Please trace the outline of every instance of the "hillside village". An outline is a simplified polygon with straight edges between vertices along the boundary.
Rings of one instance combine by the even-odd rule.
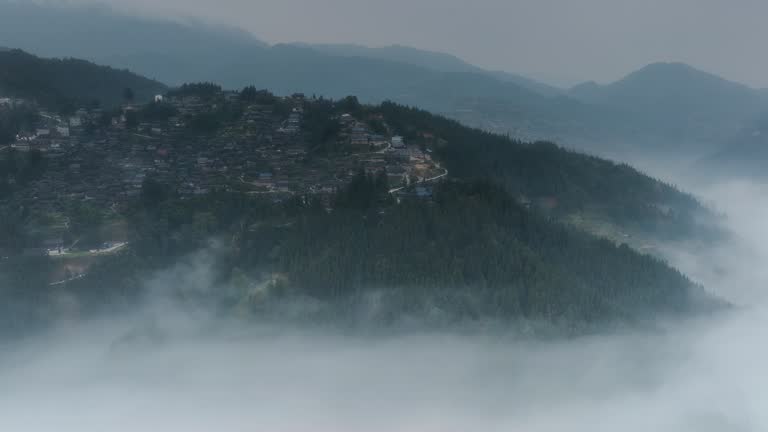
[[[0,148],[0,162],[19,154],[36,155],[44,160],[45,169],[39,177],[14,192],[13,202],[25,205],[33,214],[48,215],[51,222],[37,244],[26,249],[31,254],[56,254],[70,247],[61,234],[68,228],[64,210],[72,202],[84,203],[99,212],[117,214],[124,205],[137,198],[148,181],[169,187],[182,200],[218,192],[235,192],[268,197],[277,203],[295,196],[316,195],[326,202],[359,171],[387,174],[392,194],[429,198],[431,193],[428,183],[448,175],[431,156],[431,150],[423,145],[411,144],[391,130],[381,118],[375,118],[378,134],[372,130],[368,120],[345,113],[332,120],[340,126],[332,138],[336,149],[333,153],[312,152],[304,119],[305,110],[321,102],[300,94],[278,99],[265,91],[253,93],[254,101],[243,103],[241,93],[217,90],[201,96],[193,92],[159,95],[150,104],[136,104],[129,100],[115,110],[84,106],[67,116],[47,112],[32,101],[0,97],[0,109],[32,108],[39,114],[34,125],[18,134],[14,142]],[[204,123],[232,104],[243,110],[232,120],[227,119],[212,129]],[[113,248],[121,239],[112,237],[101,248]],[[16,179],[8,177],[7,182],[12,186]]]
[[[136,239],[154,235],[154,228],[171,240],[207,238],[217,201],[259,203],[261,209],[293,209],[308,205],[332,215],[337,208],[366,208],[378,212],[371,222],[394,210],[390,204],[416,200],[439,205],[443,188],[434,187],[450,173],[451,180],[468,185],[492,177],[518,206],[539,216],[647,254],[657,254],[656,236],[682,232],[699,208],[695,200],[628,167],[567,151],[549,143],[526,143],[464,127],[458,123],[427,112],[386,102],[376,106],[360,104],[355,97],[332,100],[298,94],[279,96],[251,87],[229,92],[212,83],[196,83],[165,91],[140,104],[130,88],[123,88],[122,102],[114,105],[80,102],[63,111],[33,98],[0,97],[0,216],[6,221],[0,233],[0,260],[20,257],[51,257],[57,270],[50,283],[72,280],[87,272],[92,263],[120,251],[135,252],[139,245]],[[140,216],[146,209],[166,209],[158,204],[173,202],[175,214]],[[241,239],[261,226],[259,222],[239,227],[231,239]],[[288,214],[272,220],[266,226],[291,228]],[[184,206],[200,209],[184,221],[178,214]]]

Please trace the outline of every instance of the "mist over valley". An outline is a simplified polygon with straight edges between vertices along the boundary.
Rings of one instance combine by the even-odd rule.
[[[424,3],[385,32],[377,26],[358,31],[361,11],[389,16],[372,5],[346,6],[350,25],[332,33],[338,1],[321,11],[295,0],[297,10],[314,11],[326,26],[313,28],[298,14],[291,21],[296,39],[278,40],[283,31],[254,17],[252,25],[199,3],[0,2],[0,54],[0,430],[47,431],[222,430],[365,431],[759,431],[768,427],[761,330],[767,325],[768,185],[763,171],[768,95],[755,78],[746,85],[679,61],[693,59],[734,76],[755,76],[761,65],[724,64],[736,36],[724,36],[707,57],[679,36],[687,29],[709,41],[692,22],[672,31],[663,19],[679,18],[676,4],[657,24],[669,47],[637,36],[618,10],[588,0],[576,22],[607,16],[568,40],[553,26],[554,47],[534,33],[523,53],[516,39],[507,51],[478,41],[523,31],[519,16],[508,18],[522,29],[494,26],[493,10],[560,19],[543,6],[527,4],[440,5],[433,20],[422,20]],[[540,70],[553,57],[569,58],[577,40],[582,58],[570,73],[594,72],[596,80],[574,85],[546,78],[566,75],[565,64],[536,75],[487,65],[519,65],[519,71]],[[487,17],[464,41],[432,43],[456,10]],[[284,19],[283,5],[224,1],[233,10]],[[627,50],[587,57],[584,39],[606,47],[602,32],[612,29]],[[722,20],[710,5],[689,9],[701,19]],[[500,60],[476,64],[463,58],[486,59],[492,47]],[[648,65],[619,73],[632,57]],[[621,0],[643,17],[645,6]],[[403,25],[421,19],[420,34]]]

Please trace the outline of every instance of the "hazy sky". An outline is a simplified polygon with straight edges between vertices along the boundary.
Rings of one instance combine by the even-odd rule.
[[[73,0],[89,2],[106,2],[122,8],[158,12],[174,16],[202,17],[246,28],[267,42],[351,42],[372,45],[402,44],[452,53],[481,66],[523,73],[560,84],[569,84],[588,79],[612,81],[645,64],[656,61],[683,61],[731,79],[762,87],[768,87],[768,58],[762,55],[764,42],[768,37],[768,27],[764,23],[768,10],[768,2],[760,0],[450,0],[219,0]]]

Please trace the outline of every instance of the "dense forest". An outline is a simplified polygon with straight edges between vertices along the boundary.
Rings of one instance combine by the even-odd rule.
[[[276,260],[275,265],[307,293],[318,298],[331,299],[353,295],[367,288],[395,291],[398,306],[418,315],[420,308],[434,307],[451,316],[470,317],[521,317],[568,322],[590,322],[634,318],[667,312],[690,311],[691,295],[700,291],[680,274],[653,258],[640,255],[628,248],[588,236],[547,221],[524,209],[504,190],[486,182],[449,182],[437,188],[433,204],[415,200],[377,212],[378,206],[364,200],[348,200],[330,215],[320,212],[303,214],[272,253]],[[249,238],[254,245],[267,240],[256,234]],[[374,180],[368,184],[371,193],[381,189]]]
[[[307,128],[312,137],[310,141],[319,150],[328,151],[335,141],[329,138],[338,130],[338,122],[334,119],[341,113],[351,113],[358,118],[367,118],[372,125],[384,120],[392,132],[404,136],[409,143],[416,143],[435,154],[449,171],[452,178],[468,180],[491,179],[520,201],[529,202],[549,216],[563,216],[579,212],[595,213],[626,229],[669,238],[692,235],[698,228],[696,220],[711,216],[692,196],[681,192],[673,186],[649,177],[629,166],[565,149],[548,142],[527,143],[504,136],[467,127],[455,121],[418,109],[387,102],[377,106],[362,105],[352,97],[335,102],[323,101],[305,106]]]
[[[48,109],[59,112],[68,112],[79,106],[99,104],[108,108],[126,101],[146,102],[153,96],[166,90],[163,84],[140,76],[125,70],[119,70],[76,59],[43,59],[19,50],[0,51],[0,95],[34,100]]]
[[[211,270],[216,289],[209,293],[224,310],[244,306],[254,314],[270,313],[271,306],[304,298],[325,306],[322,317],[308,312],[304,319],[363,319],[381,324],[395,323],[407,317],[450,323],[483,320],[546,322],[573,333],[611,323],[629,323],[659,316],[687,314],[719,306],[703,289],[657,259],[568,228],[521,207],[505,189],[488,182],[449,181],[437,187],[432,201],[414,199],[395,204],[387,192],[385,178],[360,173],[335,198],[334,210],[329,212],[318,200],[299,198],[280,204],[235,194],[218,194],[205,199],[179,201],[160,184],[146,181],[141,198],[130,211],[131,249],[95,264],[87,277],[53,289],[45,284],[48,258],[14,258],[0,263],[0,273],[13,280],[15,309],[4,315],[7,321],[24,313],[36,313],[55,290],[57,297],[66,293],[78,299],[81,312],[126,307],[144,296],[143,280],[174,265],[183,257],[211,247],[210,239],[218,239]],[[265,284],[256,298],[252,290]]]

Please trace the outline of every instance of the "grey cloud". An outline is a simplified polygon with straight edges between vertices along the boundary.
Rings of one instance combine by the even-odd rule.
[[[763,407],[768,382],[760,372],[767,355],[751,329],[766,324],[764,311],[740,315],[712,323],[672,328],[664,333],[615,335],[567,342],[510,342],[501,333],[484,336],[434,333],[365,338],[319,330],[254,327],[248,331],[229,329],[200,333],[174,328],[168,339],[133,344],[116,354],[112,350],[115,339],[131,326],[118,320],[69,329],[6,353],[0,368],[0,404],[3,408],[0,425],[3,430],[120,431],[146,430],[227,431],[275,430],[288,431],[464,431],[468,430],[585,431],[688,431],[705,432],[763,430],[768,423]]]

